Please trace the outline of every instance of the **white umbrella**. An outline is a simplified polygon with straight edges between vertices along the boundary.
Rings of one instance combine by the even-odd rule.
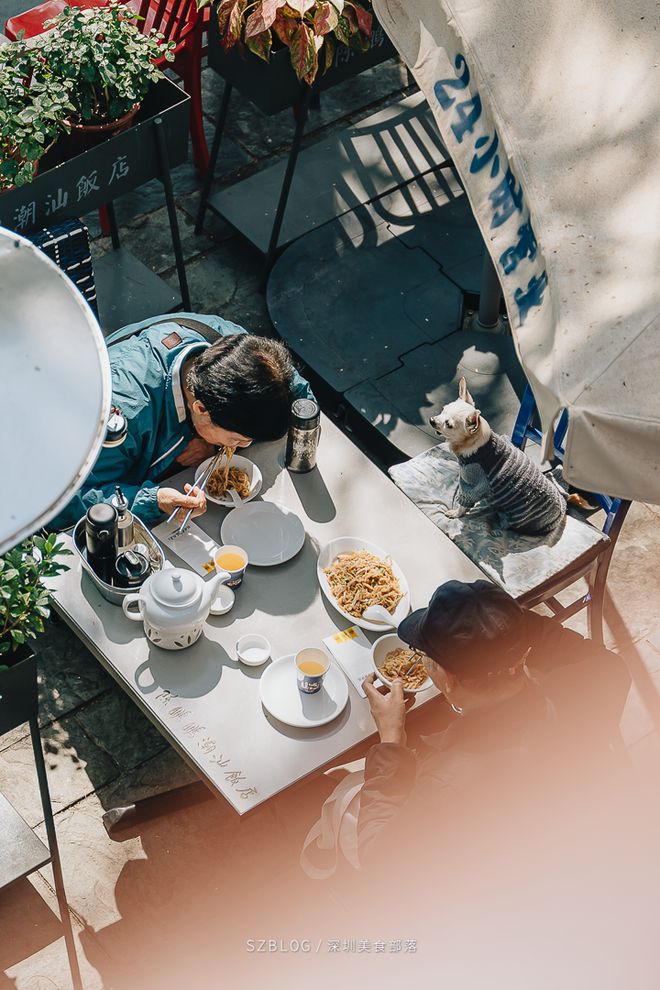
[[[0,555],[49,521],[67,502],[88,475],[105,435],[111,392],[109,361],[103,337],[94,315],[73,283],[48,257],[27,240],[0,227]]]
[[[656,0],[546,0],[524,4],[517,0],[374,0],[375,11],[427,98],[465,188],[501,282],[519,355],[531,383],[546,433],[562,407],[570,412],[564,475],[577,486],[615,496],[660,504],[660,345],[660,18]]]

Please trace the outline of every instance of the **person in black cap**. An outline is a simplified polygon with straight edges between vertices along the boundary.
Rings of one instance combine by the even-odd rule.
[[[401,681],[377,689],[373,674],[363,684],[381,740],[367,754],[358,821],[359,854],[363,866],[385,851],[420,843],[429,829],[436,838],[441,830],[454,827],[462,837],[485,820],[492,838],[496,817],[503,816],[502,825],[525,817],[520,804],[528,802],[540,780],[544,781],[541,802],[552,789],[551,783],[566,779],[567,766],[589,765],[594,752],[609,752],[610,734],[615,734],[630,682],[624,666],[616,656],[547,618],[522,608],[500,588],[484,580],[469,584],[453,581],[438,587],[427,608],[415,611],[400,624],[397,632],[403,641],[423,652],[426,669],[448,705],[434,701],[428,706],[443,731],[422,738],[415,751],[407,746],[406,714],[415,696],[405,695]]]

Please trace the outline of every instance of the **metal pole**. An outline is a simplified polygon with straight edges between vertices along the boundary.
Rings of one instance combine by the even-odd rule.
[[[200,234],[202,230],[208,199],[214,176],[219,151],[228,112],[230,99],[233,87],[230,83],[226,82],[217,120],[209,162],[202,186],[200,202],[195,224],[195,234]]]
[[[502,293],[496,270],[489,253],[486,251],[484,255],[478,315],[476,323],[478,328],[487,329],[493,329],[498,323],[500,302]]]
[[[177,269],[182,299],[183,310],[190,311],[191,307],[188,285],[173,192],[163,121],[161,117],[156,117],[154,121],[155,132],[161,167],[161,178],[164,188]]]
[[[108,218],[113,249],[116,250],[120,247],[120,240],[116,216],[114,208],[114,204],[112,201],[106,204],[105,208]]]
[[[276,255],[278,242],[290,191],[292,181],[312,98],[314,91],[312,87],[305,85],[303,97],[298,111],[296,127],[292,145],[288,160],[279,200],[264,264],[260,286],[261,291],[265,291],[267,279]]]
[[[82,982],[62,873],[58,845],[42,748],[37,718],[33,717],[29,720],[31,738],[46,829],[56,892],[62,923],[74,990],[82,990]]]

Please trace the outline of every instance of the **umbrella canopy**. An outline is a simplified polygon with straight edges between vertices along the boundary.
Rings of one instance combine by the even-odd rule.
[[[51,260],[27,240],[0,227],[0,462],[2,466],[0,492],[0,555],[48,522],[70,498],[90,471],[105,435],[111,392],[109,360],[101,331],[93,314],[77,288]]]
[[[528,4],[513,0],[374,0],[375,11],[427,98],[464,185],[500,279],[519,356],[534,392],[546,434],[561,409],[568,408],[570,420],[563,474],[577,486],[615,496],[660,503],[660,70],[660,14],[656,0],[545,0]]]

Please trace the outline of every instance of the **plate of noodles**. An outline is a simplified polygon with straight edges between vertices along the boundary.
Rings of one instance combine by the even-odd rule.
[[[361,615],[367,607],[378,604],[383,606],[392,616],[392,624],[396,627],[410,611],[410,597],[408,583],[400,567],[383,549],[362,539],[353,537],[343,537],[330,541],[320,552],[317,565],[317,575],[321,589],[328,600],[350,623],[371,631],[383,632],[387,627],[384,623],[365,620]]]
[[[206,487],[206,496],[209,501],[228,507],[233,507],[234,503],[227,488],[234,488],[242,502],[248,502],[258,494],[262,485],[262,476],[258,467],[249,459],[233,453],[233,449],[229,448],[221,458],[218,466],[209,480]],[[195,483],[199,480],[213,458],[208,458],[199,465],[195,474]]]
[[[403,680],[404,690],[410,693],[415,693],[426,690],[432,686],[433,682],[426,671],[421,659],[414,662],[416,651],[403,641],[395,634],[388,634],[381,637],[372,645],[372,659],[375,671],[384,683],[391,684],[393,680],[399,677]]]

